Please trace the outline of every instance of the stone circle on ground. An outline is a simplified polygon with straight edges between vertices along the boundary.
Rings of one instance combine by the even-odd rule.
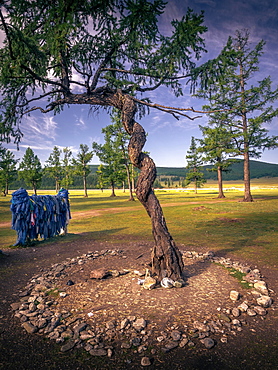
[[[11,304],[14,314],[20,321],[23,328],[29,333],[37,333],[45,336],[61,345],[61,352],[69,351],[76,347],[81,347],[93,356],[113,356],[121,351],[132,351],[140,356],[142,366],[150,366],[158,352],[168,352],[178,347],[185,349],[199,345],[206,349],[212,348],[219,342],[226,343],[250,324],[250,320],[264,319],[273,302],[273,292],[263,279],[259,270],[227,258],[217,257],[213,252],[201,253],[189,251],[182,252],[187,276],[183,288],[166,288],[158,286],[150,290],[144,289],[143,285],[147,269],[140,264],[128,269],[116,268],[126,256],[123,251],[114,249],[90,252],[57,264],[33,277],[27,286],[19,294],[20,298],[18,302]],[[243,289],[237,280],[222,267],[231,268],[244,274],[244,281],[251,289]],[[111,269],[102,269],[102,263],[105,259],[105,265],[111,263]]]

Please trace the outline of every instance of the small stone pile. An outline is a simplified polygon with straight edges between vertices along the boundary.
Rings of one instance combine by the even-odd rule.
[[[273,303],[271,296],[272,292],[262,278],[260,271],[227,258],[216,257],[213,252],[201,253],[185,251],[182,258],[190,258],[218,263],[226,267],[231,267],[245,274],[244,278],[252,287],[251,291],[247,290],[248,297],[243,297],[236,289],[230,292],[231,307],[225,308],[216,308],[215,316],[200,322],[192,317],[192,324],[181,327],[177,325],[172,326],[168,332],[162,331],[157,335],[147,318],[130,316],[106,322],[102,326],[92,327],[84,318],[65,310],[59,312],[57,308],[57,296],[64,298],[68,293],[57,291],[56,287],[60,278],[67,275],[67,268],[74,265],[81,265],[91,260],[108,255],[112,256],[121,255],[121,250],[105,250],[98,252],[89,252],[83,255],[52,266],[49,270],[43,272],[39,275],[34,276],[24,290],[19,295],[21,301],[11,304],[14,314],[20,321],[24,329],[29,333],[37,333],[43,335],[61,345],[61,351],[65,352],[77,347],[81,347],[93,356],[105,356],[112,357],[115,352],[124,349],[130,349],[141,356],[141,366],[149,366],[152,361],[145,353],[152,346],[151,352],[154,356],[159,347],[164,353],[176,348],[194,347],[199,342],[207,349],[214,347],[219,339],[223,343],[228,342],[228,337],[242,331],[243,326],[247,324],[247,320],[255,316],[264,319],[267,314],[267,310]],[[68,285],[74,284],[70,279]],[[124,274],[129,272],[125,269]]]

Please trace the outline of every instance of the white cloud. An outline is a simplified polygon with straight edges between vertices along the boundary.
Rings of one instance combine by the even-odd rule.
[[[79,129],[85,129],[86,127],[87,126],[85,121],[82,116],[78,116],[76,115],[74,116],[75,118],[75,125],[78,126]]]
[[[54,117],[48,116],[32,116],[30,117],[26,117],[23,119],[21,128],[24,135],[23,137],[22,144],[29,143],[28,147],[29,146],[36,146],[40,143],[43,143],[39,146],[42,148],[52,146],[55,141],[57,137],[57,122],[55,122]]]

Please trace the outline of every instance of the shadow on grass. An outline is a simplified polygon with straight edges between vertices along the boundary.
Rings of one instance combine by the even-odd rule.
[[[243,259],[249,258],[254,261],[261,262],[261,260],[271,265],[278,265],[277,238],[277,212],[259,212],[253,213],[241,215],[238,217],[227,216],[223,217],[218,217],[214,220],[205,222],[203,221],[197,224],[197,231],[198,235],[203,234],[203,235],[208,234],[207,243],[211,242],[212,247],[210,248],[216,250],[218,255],[225,257],[230,253],[245,258]],[[217,244],[219,248],[214,249]]]
[[[107,239],[111,235],[124,230],[126,228],[116,228],[118,229],[113,229],[96,231],[92,232],[72,233],[68,233],[65,235],[61,235],[47,239],[43,240],[32,240],[28,242],[24,245],[13,246],[13,245],[6,247],[13,249],[25,249],[31,247],[46,247],[51,244],[51,245],[55,243],[58,245],[65,244],[82,240],[82,241],[89,240],[93,241]]]

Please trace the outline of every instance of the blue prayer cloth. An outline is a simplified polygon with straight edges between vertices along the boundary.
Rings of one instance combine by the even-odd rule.
[[[67,226],[71,217],[70,211],[69,196],[68,190],[62,188],[57,195],[35,195],[29,196],[27,191],[21,188],[12,193],[11,205],[10,207],[12,214],[12,229],[16,230],[17,234],[17,242],[13,245],[22,245],[26,244],[27,240],[36,240],[40,238],[46,239],[60,234],[67,229]]]

